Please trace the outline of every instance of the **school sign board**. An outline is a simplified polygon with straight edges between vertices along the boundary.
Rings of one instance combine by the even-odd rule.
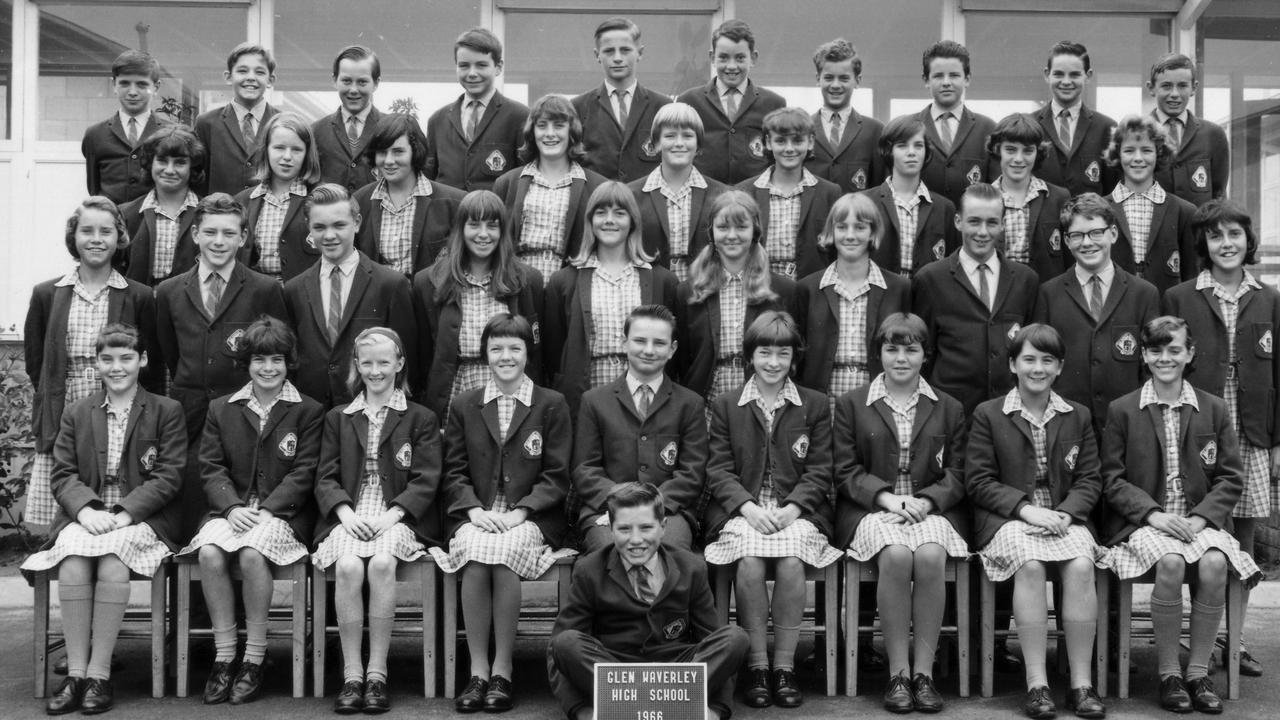
[[[600,663],[595,666],[594,686],[596,720],[705,720],[707,696],[705,663]]]

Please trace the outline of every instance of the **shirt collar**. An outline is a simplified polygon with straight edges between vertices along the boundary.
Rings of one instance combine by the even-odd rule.
[[[118,116],[120,120],[122,129],[124,130],[127,137],[128,127],[129,118],[136,118],[138,124],[137,126],[140,140],[153,111],[149,108],[135,116],[132,116],[122,110],[118,110]]]
[[[106,286],[113,289],[127,289],[128,283],[126,279],[117,271],[113,269],[108,277]],[[73,269],[55,283],[55,287],[75,287],[80,281],[78,271]]]
[[[662,175],[660,166],[651,171],[642,189],[642,192],[649,192],[653,190],[659,190],[668,187]],[[707,188],[706,180],[696,167],[691,169],[691,173],[686,185],[691,188]],[[680,188],[669,188],[679,193]]]
[[[887,385],[884,379],[884,373],[880,373],[874,378],[869,387],[866,403],[868,407],[878,400],[888,397]],[[933,389],[924,378],[920,377],[916,388],[913,393],[914,396],[924,396],[937,403],[938,397]]]
[[[1185,109],[1177,116],[1171,116],[1167,114],[1161,109],[1157,107],[1155,111],[1160,124],[1163,125],[1169,121],[1170,119],[1175,117],[1182,122],[1185,131],[1189,124],[1190,114],[1189,110]]]
[[[360,123],[365,123],[371,113],[373,106],[371,101],[362,111],[354,114]],[[350,113],[343,106],[341,113],[344,125],[346,125],[351,120],[352,114]]]
[[[416,181],[410,197],[428,197],[432,195],[433,189],[431,182],[424,174],[420,173],[416,176]],[[379,178],[371,195],[371,200],[390,201],[390,196],[385,179]]]
[[[361,392],[341,411],[345,414],[352,415],[358,412],[364,411],[368,416],[370,408],[366,402],[366,392]],[[386,407],[401,412],[407,410],[407,400],[404,391],[397,387],[392,393]]]
[[[714,81],[717,94],[722,99],[730,89],[717,77]],[[746,79],[741,84],[734,88],[739,94],[740,102],[745,99],[747,90],[749,86],[750,80]]]
[[[266,100],[262,98],[250,108],[247,108],[240,103],[233,100],[229,103],[231,106],[236,116],[238,124],[242,125],[244,120],[245,115],[250,114],[254,116],[255,122],[260,125],[263,117]]]
[[[911,198],[917,198],[921,201],[928,202],[931,200],[930,192],[923,181],[918,182],[914,192],[910,198],[901,198],[896,191],[893,184],[891,175],[885,179],[885,185],[889,188],[896,204],[903,205],[908,204]]]
[[[530,177],[544,185],[549,187],[553,187],[557,184],[545,179],[535,160],[524,165],[520,173],[520,177]],[[585,171],[579,163],[571,161],[569,170],[565,179],[570,181],[575,180],[586,180]]]
[[[305,183],[300,178],[296,178],[290,183],[287,194],[304,197],[308,194]],[[255,199],[270,194],[270,187],[268,183],[259,183],[250,193],[250,198]]]
[[[757,380],[757,376],[753,375],[744,385],[742,393],[738,401],[738,406],[745,406],[754,401],[759,403],[762,399]],[[778,400],[788,402],[797,407],[802,406],[802,401],[795,385],[791,379],[787,378],[778,396]]]
[[[1218,281],[1214,279],[1210,270],[1204,268],[1197,276],[1195,290],[1213,289],[1218,294],[1228,297],[1230,296]],[[1246,288],[1257,290],[1261,290],[1262,286],[1258,280],[1246,269],[1241,284],[1241,289],[1237,291],[1236,297],[1243,294]]]
[[[483,96],[479,98],[472,98],[464,94],[462,101],[462,107],[465,112],[472,102],[478,100],[482,109],[490,106],[497,92],[496,86],[490,88],[488,92]]]
[[[532,393],[534,385],[531,379],[527,375],[522,377],[520,387],[510,396],[527,407],[531,407],[532,397]],[[504,395],[492,377],[487,382],[484,390],[482,403],[486,404]]]
[[[887,284],[881,271],[877,264],[873,261],[869,261],[868,274],[866,280],[867,286],[874,286],[887,290]],[[839,284],[839,276],[836,268],[838,263],[831,263],[824,272],[819,284],[819,289],[822,289]]]
[[[642,383],[628,370],[625,377],[629,393],[634,397],[635,393],[639,388]],[[656,398],[658,392],[661,387],[664,380],[664,374],[659,374],[657,378],[648,383]]]
[[[359,262],[360,258],[360,254],[358,250],[354,250],[349,256],[340,263],[336,264],[332,263],[328,258],[322,257],[320,264],[320,274],[322,278],[329,276],[335,267],[339,268],[344,276],[350,276]]]
[[[1114,262],[1109,262],[1104,268],[1096,273],[1101,279],[1103,285],[1109,287],[1113,281],[1115,274],[1115,266]],[[1081,286],[1087,288],[1087,285],[1095,273],[1088,271],[1077,264],[1073,266],[1076,279]]]
[[[1136,193],[1121,182],[1119,182],[1112,193],[1112,199],[1118,203],[1122,203],[1128,200],[1131,196],[1137,195],[1146,198],[1155,204],[1163,204],[1167,198],[1166,193],[1162,187],[1158,182],[1153,182],[1152,186],[1146,191],[1142,193]]]
[[[276,402],[297,403],[301,403],[301,397],[299,392],[296,388],[290,381],[286,379],[276,398]],[[228,403],[246,402],[253,398],[253,383],[249,382],[229,397]]]
[[[202,286],[207,282],[209,278],[215,271],[201,258],[197,263],[199,280]],[[235,264],[235,258],[225,266],[215,272],[222,278],[224,283],[229,283]]]
[[[638,86],[638,80],[634,79],[627,86],[620,88],[615,88],[607,83],[605,83],[604,88],[605,94],[611,99],[615,97],[613,93],[617,90],[621,90],[624,94],[625,97],[634,98],[636,90]]]
[[[1199,412],[1198,400],[1193,387],[1188,381],[1183,380],[1179,396],[1175,402],[1168,407],[1179,408],[1183,405],[1188,405]],[[1141,388],[1139,400],[1139,408],[1143,409],[1152,404],[1163,404],[1157,398],[1153,381],[1148,379]]]
[[[820,116],[823,121],[829,123],[833,116],[840,116],[843,126],[850,118],[853,111],[852,105],[849,105],[839,110],[834,110],[824,105],[820,110]]]
[[[1025,198],[1021,206],[1013,204],[1010,193],[1005,190],[1003,183],[1003,176],[1001,175],[991,184],[1001,192],[1005,207],[1019,209],[1025,208],[1034,199],[1036,195],[1048,195],[1048,186],[1042,179],[1033,175],[1030,180]]]
[[[1075,122],[1080,117],[1083,106],[1083,102],[1077,102],[1073,107],[1065,107],[1059,104],[1057,100],[1052,100],[1050,104],[1052,116],[1055,123],[1058,119],[1061,111],[1066,109],[1071,119]]]
[[[149,209],[159,211],[160,207],[156,191],[152,189],[146,195],[140,207],[140,211],[145,211]],[[189,189],[181,207],[180,213],[188,209],[198,207],[199,203],[199,199],[195,192]]]
[[[1005,397],[1002,409],[1003,414],[1019,414],[1025,408],[1017,388],[1015,386]],[[1073,409],[1070,404],[1051,389],[1047,409],[1058,414],[1072,412]]]
[[[601,266],[598,255],[593,251],[582,264],[580,268],[600,268]],[[649,269],[653,268],[650,262],[641,260],[633,260],[631,264],[632,268]]]
[[[960,120],[964,112],[964,103],[960,102],[953,109],[944,109],[936,105],[936,103],[931,103],[930,108],[930,116],[935,124],[936,124],[944,113],[951,113],[957,122]]]
[[[802,177],[792,195],[797,195],[806,188],[816,186],[818,182],[817,178],[806,168],[801,167]],[[771,166],[761,173],[754,181],[753,186],[757,188],[773,190],[772,178],[775,168]]]
[[[976,273],[979,265],[981,262],[970,255],[962,245],[957,256],[964,272],[968,275],[972,275]],[[992,254],[988,260],[984,261],[994,275],[998,275],[1000,268],[1000,257],[998,252]]]

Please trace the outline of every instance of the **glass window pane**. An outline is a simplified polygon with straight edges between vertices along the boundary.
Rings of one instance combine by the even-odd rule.
[[[280,69],[272,102],[314,120],[335,111],[338,105],[332,81],[332,59],[345,45],[360,44],[371,48],[379,56],[382,78],[373,102],[381,111],[404,110],[416,114],[423,122],[438,108],[454,101],[461,91],[453,69],[453,42],[464,29],[480,24],[479,3],[474,0],[415,0],[411,3],[393,0],[275,0],[275,51]]]
[[[222,75],[228,50],[246,39],[247,16],[243,8],[112,4],[102,3],[62,5],[48,2],[40,3],[39,26],[38,132],[40,140],[80,140],[86,127],[109,116],[119,108],[111,88],[110,65],[117,55],[130,47],[150,52],[161,63],[161,83],[152,107],[187,123],[207,107],[225,85]]]
[[[11,125],[13,108],[12,91],[13,53],[12,39],[13,31],[12,23],[13,13],[13,4],[11,0],[0,0],[0,139],[6,139],[12,137]]]

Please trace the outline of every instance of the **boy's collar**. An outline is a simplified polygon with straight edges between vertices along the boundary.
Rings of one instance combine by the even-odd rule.
[[[497,93],[496,85],[492,85],[483,97],[477,98],[472,98],[464,91],[462,98],[462,104],[464,111],[473,100],[479,100],[483,107],[488,108],[492,102]]]
[[[963,99],[952,108],[946,109],[941,107],[935,102],[931,102],[930,107],[930,117],[936,121],[942,113],[951,113],[957,121],[961,118],[965,110],[965,103]]]
[[[604,83],[605,94],[611,97],[615,90],[621,90],[629,94],[634,98],[635,92],[638,87],[638,80],[633,76],[627,85],[620,87],[614,86],[607,77]]]
[[[718,96],[723,96],[729,89],[718,76],[713,81],[713,85]],[[734,88],[745,98],[751,85],[751,81],[749,77],[742,80],[744,81]]]
[[[136,118],[139,125],[139,133],[148,123],[153,110],[149,107],[134,117],[130,115],[122,109],[118,109],[118,116],[121,122],[122,127],[127,128],[129,119]]]

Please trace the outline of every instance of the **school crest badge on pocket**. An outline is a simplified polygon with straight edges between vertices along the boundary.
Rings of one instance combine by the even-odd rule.
[[[526,455],[533,457],[540,457],[542,454],[543,440],[539,431],[533,430],[528,436],[523,444],[523,449]]]
[[[678,446],[675,441],[671,441],[660,451],[659,458],[663,464],[669,467],[675,467],[678,456]]]
[[[654,157],[658,154],[650,140],[645,140],[642,144],[640,149],[643,154],[649,157]]]
[[[981,182],[982,176],[980,167],[976,164],[974,164],[965,176],[968,184],[972,185]]]
[[[492,172],[500,172],[504,170],[507,163],[506,159],[499,150],[494,150],[485,160],[486,167]]]
[[[1086,178],[1089,182],[1096,183],[1100,181],[1100,167],[1098,161],[1096,160],[1088,165],[1085,171]]]
[[[533,339],[535,345],[541,343],[540,322],[536,321],[531,324],[531,331]]]
[[[944,461],[945,446],[944,448],[940,448],[934,458],[936,463],[939,468],[943,467]]]
[[[1267,330],[1260,338],[1258,342],[1260,349],[1265,353],[1269,354],[1273,352],[1273,336],[1271,330]]]
[[[1208,177],[1207,172],[1204,166],[1200,165],[1196,169],[1191,176],[1191,180],[1195,187],[1202,190],[1208,188]]]
[[[295,433],[290,432],[278,443],[278,448],[281,454],[286,457],[295,457],[297,446],[297,437]]]
[[[867,176],[865,170],[859,169],[852,175],[852,183],[854,187],[860,190],[865,189],[867,184]]]
[[[935,260],[939,260],[945,258],[945,241],[940,239],[932,247],[932,252]]]
[[[1022,329],[1019,323],[1015,322],[1010,328],[1007,333],[1007,340],[1012,341],[1016,334]]]
[[[764,146],[762,138],[760,136],[756,136],[748,143],[748,151],[753,157],[760,158],[764,158]]]
[[[796,458],[800,460],[806,459],[810,444],[810,440],[808,434],[801,434],[793,444],[791,449]]]
[[[1180,274],[1180,255],[1179,251],[1174,251],[1167,262],[1167,266],[1170,271],[1175,274]]]
[[[1134,355],[1137,349],[1137,341],[1133,334],[1129,332],[1125,332],[1115,343],[1115,347],[1120,354],[1127,357]]]
[[[409,469],[412,459],[412,451],[409,443],[405,442],[395,454],[395,462],[400,469]]]
[[[1216,465],[1218,447],[1216,441],[1209,441],[1202,449],[1199,454],[1202,464],[1207,465]]]
[[[1061,248],[1061,237],[1060,230],[1055,228],[1052,233],[1048,241],[1050,248],[1053,252],[1060,252]]]
[[[663,628],[663,633],[666,640],[675,640],[682,636],[687,626],[687,621],[683,618],[679,618],[667,624]]]
[[[1079,453],[1079,445],[1073,445],[1064,458],[1064,463],[1069,471],[1074,471]]]
[[[239,348],[239,339],[243,336],[245,331],[241,328],[229,334],[225,341],[227,349],[232,352],[237,352]]]
[[[152,445],[144,452],[140,459],[140,462],[144,471],[150,471],[154,468],[155,461],[158,455],[158,450],[156,446]]]

